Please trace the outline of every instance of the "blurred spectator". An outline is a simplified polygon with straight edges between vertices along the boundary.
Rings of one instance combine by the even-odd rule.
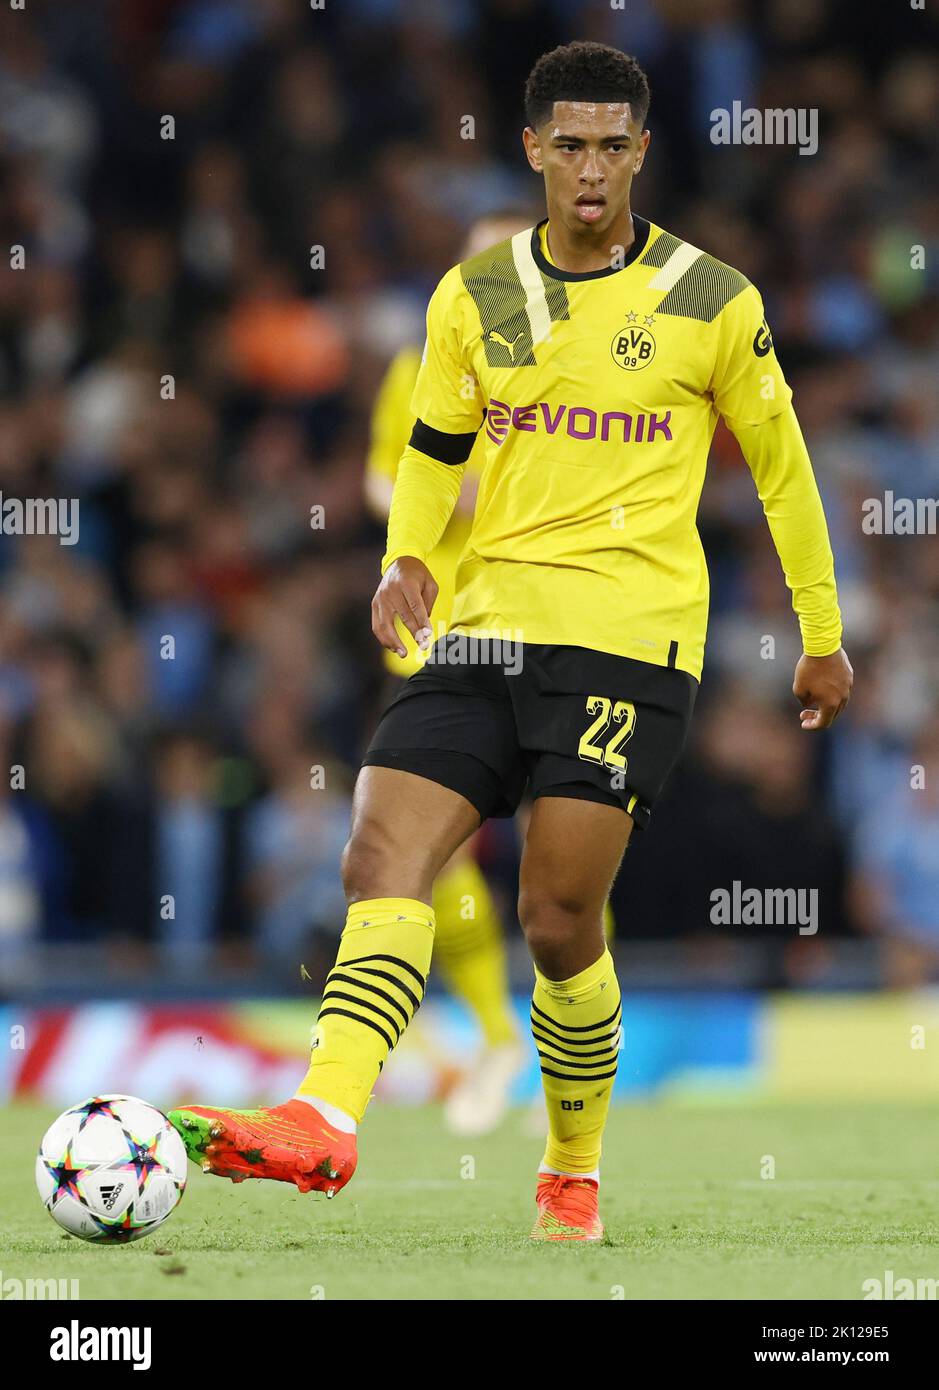
[[[350,830],[350,802],[346,794],[333,788],[328,766],[315,761],[314,750],[305,747],[280,758],[269,793],[258,801],[248,815],[245,827],[245,849],[249,891],[256,913],[258,945],[262,955],[298,959],[315,930],[335,931],[336,923],[344,919],[345,903],[340,874],[340,858]]]
[[[195,967],[202,963],[216,937],[221,886],[224,880],[224,826],[213,783],[216,768],[211,747],[196,738],[181,735],[163,742],[156,760],[156,811],[154,829],[154,885],[157,890],[160,946],[179,964]]]
[[[856,869],[854,892],[858,919],[865,930],[885,935],[886,982],[898,988],[934,981],[939,967],[939,785],[935,771],[939,765],[939,717],[934,717],[924,730],[913,749],[905,785],[897,780],[883,797],[868,807],[854,837],[852,846]]]

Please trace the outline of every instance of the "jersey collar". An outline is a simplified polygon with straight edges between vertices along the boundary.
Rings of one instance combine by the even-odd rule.
[[[649,239],[650,227],[648,220],[635,213],[631,213],[634,230],[634,240],[625,258],[622,266],[610,267],[593,271],[577,272],[566,271],[551,263],[544,255],[541,249],[539,231],[549,219],[543,219],[532,229],[531,250],[534,261],[541,271],[552,278],[565,281],[586,281],[609,276],[617,273],[628,266],[642,254]]]

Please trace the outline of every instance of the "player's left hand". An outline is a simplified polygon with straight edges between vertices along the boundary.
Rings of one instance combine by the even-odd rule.
[[[811,730],[829,728],[848,703],[853,683],[853,669],[843,647],[836,652],[825,657],[815,657],[803,654],[797,665],[793,685],[793,693],[804,707],[800,714],[802,728]]]

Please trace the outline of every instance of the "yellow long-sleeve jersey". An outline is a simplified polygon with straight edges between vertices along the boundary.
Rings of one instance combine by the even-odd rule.
[[[598,272],[566,273],[550,261],[546,222],[495,246],[446,273],[428,306],[426,347],[410,405],[416,421],[398,468],[382,570],[402,554],[428,562],[453,512],[465,462],[482,441],[483,468],[472,526],[457,568],[450,629],[469,633],[496,632],[534,643],[583,646],[701,675],[707,621],[708,575],[695,520],[711,441],[719,415],[736,435],[755,480],[798,616],[806,653],[825,656],[839,648],[841,627],[830,542],[814,475],[756,288],[739,272],[634,213],[635,241],[618,263]]]

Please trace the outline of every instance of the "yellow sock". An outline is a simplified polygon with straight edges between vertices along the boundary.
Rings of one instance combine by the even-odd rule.
[[[433,964],[453,994],[467,1005],[476,1018],[488,1046],[494,1046],[517,1040],[518,1031],[511,1004],[505,948],[501,926],[492,896],[478,864],[471,858],[458,863],[439,876],[434,888],[433,903],[436,920]]]
[[[383,1062],[410,1022],[423,997],[433,947],[434,913],[424,902],[402,898],[383,898],[358,902],[349,909],[335,965],[328,976],[320,1008],[309,1070],[297,1093],[322,1099],[361,1121]]]
[[[542,1168],[570,1174],[590,1174],[599,1168],[602,1135],[606,1121],[616,1070],[621,1013],[619,987],[608,948],[598,961],[573,978],[558,982],[548,980],[537,970],[532,1002],[532,1032],[539,1054],[549,1122],[549,1135]]]

